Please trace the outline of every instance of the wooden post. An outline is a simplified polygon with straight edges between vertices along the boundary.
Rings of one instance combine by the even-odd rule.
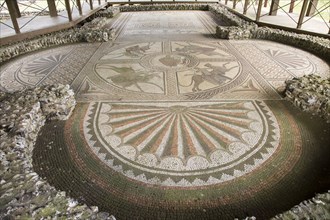
[[[307,9],[306,16],[311,16],[315,14],[313,13],[315,13],[318,2],[318,0],[310,0],[310,2]]]
[[[236,7],[237,0],[233,0],[233,9],[237,8]]]
[[[72,21],[72,16],[70,4],[70,0],[65,0],[65,4],[68,16],[69,21]]]
[[[263,3],[263,0],[259,0],[258,5],[256,17],[256,21],[259,21],[260,19],[261,11]],[[266,1],[268,0],[264,0]]]
[[[289,13],[292,13],[294,8],[295,0],[291,0],[290,2]]]
[[[225,0],[225,5],[227,5],[228,1],[229,0]]]
[[[21,17],[21,15],[20,10],[18,5],[17,0],[13,0],[13,3],[15,7],[16,16],[17,18]]]
[[[84,14],[82,13],[82,9],[81,0],[76,0],[77,8],[78,6],[79,15],[80,15]]]
[[[248,6],[249,4],[249,0],[245,0],[243,10],[243,14],[246,15]]]
[[[57,12],[55,1],[56,0],[47,0],[48,7],[49,11],[51,17],[56,17],[58,15]]]
[[[93,0],[89,0],[90,5],[90,9],[93,10]]]
[[[20,29],[17,21],[17,16],[18,14],[17,9],[15,5],[15,2],[17,5],[17,1],[15,0],[5,0],[7,5],[8,9],[11,19],[12,23],[14,27],[15,31],[17,34],[20,33]]]
[[[309,0],[304,0],[300,14],[299,19],[297,25],[297,29],[301,29],[301,28],[303,21],[306,11]]]
[[[264,7],[267,7],[268,0],[265,0],[264,5]]]
[[[101,0],[98,0],[99,5],[101,5]]]
[[[277,14],[279,3],[280,0],[272,0],[271,3],[269,15],[275,15],[273,16],[277,15]]]

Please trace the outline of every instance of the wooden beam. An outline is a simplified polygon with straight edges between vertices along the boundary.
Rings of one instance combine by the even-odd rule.
[[[295,0],[291,0],[290,2],[289,13],[292,13],[294,8]]]
[[[278,8],[279,6],[279,1],[281,0],[272,0],[271,3],[269,15],[275,16],[276,15],[277,15]]]
[[[70,0],[65,0],[65,4],[68,16],[69,21],[72,21],[72,14],[70,4]]]
[[[310,0],[310,2],[307,9],[306,16],[311,16],[315,14],[316,9],[318,2],[318,0]]]
[[[249,4],[249,0],[245,0],[244,3],[243,10],[243,14],[246,15],[248,6]]]
[[[256,16],[256,21],[259,21],[260,20],[262,5],[263,7],[263,0],[259,0],[258,5]],[[268,0],[264,0],[266,1]]]
[[[237,0],[233,0],[233,9],[235,9],[236,8]]]
[[[51,17],[55,17],[58,16],[56,7],[55,0],[47,0],[48,7],[49,11]]]
[[[90,9],[93,10],[93,0],[89,0],[90,5]]]
[[[12,1],[14,0],[5,0],[7,5],[8,10],[11,18],[12,23],[14,27],[14,29],[16,33],[20,33],[20,29],[17,21],[17,9],[15,5],[16,0]]]
[[[303,3],[302,8],[300,13],[299,18],[297,25],[297,29],[301,29],[303,21],[306,11],[309,0],[304,0]]]
[[[77,8],[78,6],[79,15],[82,15],[83,14],[82,9],[81,0],[76,0]]]

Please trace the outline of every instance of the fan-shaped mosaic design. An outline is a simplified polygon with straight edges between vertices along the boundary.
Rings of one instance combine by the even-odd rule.
[[[26,62],[21,62],[18,67],[17,64],[15,67],[8,70],[8,73],[1,76],[3,83],[7,83],[6,81],[11,78],[15,85],[12,84],[12,88],[8,88],[9,92],[13,89],[18,89],[15,87],[30,86],[34,86],[39,83],[51,73],[60,64],[61,64],[69,54],[60,52],[60,53],[50,55],[36,59]],[[1,86],[8,87],[5,84]],[[9,75],[10,71],[12,75]]]
[[[65,59],[66,55],[62,54],[58,54],[56,55],[52,55],[48,57],[43,57],[25,65],[23,65],[20,71],[20,72],[22,75],[27,77],[27,76],[31,77],[36,76],[43,76],[48,73],[52,70]]]
[[[292,53],[284,51],[271,49],[267,49],[269,50],[264,51],[268,54],[276,61],[282,66],[285,68],[301,68],[310,65],[310,61],[305,58],[302,57]]]
[[[0,89],[7,92],[20,91],[32,87],[40,85],[53,84],[61,83],[62,84],[71,84],[72,82],[77,76],[87,62],[97,49],[96,44],[75,44],[73,45],[67,45],[31,53],[21,56],[14,60],[1,65],[0,72]]]
[[[276,120],[270,111],[263,103],[247,102],[223,102],[215,104],[211,103],[199,104],[189,103],[151,104],[127,104],[101,103],[91,104],[84,123],[84,133],[89,145],[98,156],[102,160],[112,168],[131,178],[150,184],[158,184],[166,186],[195,186],[215,184],[239,177],[255,169],[268,159],[277,150],[279,137],[279,130]],[[266,151],[261,157],[254,157],[261,149]],[[162,175],[170,176],[164,181],[160,180]],[[175,183],[171,177],[177,180]],[[204,180],[200,179],[200,174]]]

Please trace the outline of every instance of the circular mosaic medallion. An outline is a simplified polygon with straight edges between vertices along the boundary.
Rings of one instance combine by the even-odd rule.
[[[169,53],[165,54],[161,53],[152,54],[145,56],[141,59],[141,65],[142,65],[147,68],[158,71],[179,71],[188,70],[198,65],[199,61],[198,60],[195,56],[183,53]]]
[[[145,183],[166,186],[177,186],[186,187],[210,185],[220,183],[237,178],[254,170],[266,161],[276,150],[279,144],[279,129],[276,119],[265,104],[247,101],[241,102],[234,102],[180,103],[166,103],[153,104],[141,103],[137,104],[109,103],[96,103],[90,105],[87,116],[84,120],[84,133],[88,144],[103,162],[112,168],[128,177]]]

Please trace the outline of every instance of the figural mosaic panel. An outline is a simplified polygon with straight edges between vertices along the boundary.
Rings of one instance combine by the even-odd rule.
[[[177,95],[206,90],[221,86],[227,85],[234,81],[235,78],[242,76],[241,71],[241,65],[235,56],[228,52],[228,50],[221,45],[211,46],[206,44],[202,44],[186,42],[154,42],[129,46],[112,51],[102,57],[95,65],[95,71],[102,80],[111,85],[125,90],[148,93],[174,94]],[[176,81],[171,83],[171,79]]]
[[[158,41],[152,42],[130,44],[120,43],[114,45],[106,44],[96,52],[92,58],[92,62],[88,64],[72,85],[78,93],[78,99],[82,101],[104,100],[195,100],[212,99],[216,100],[251,99],[266,100],[273,99],[281,99],[281,93],[283,89],[285,80],[306,74],[317,73],[322,76],[329,74],[329,68],[327,64],[318,58],[308,53],[304,56],[295,53],[292,48],[263,41],[248,41],[243,43],[234,41],[228,42],[223,41],[207,42],[177,41]]]

